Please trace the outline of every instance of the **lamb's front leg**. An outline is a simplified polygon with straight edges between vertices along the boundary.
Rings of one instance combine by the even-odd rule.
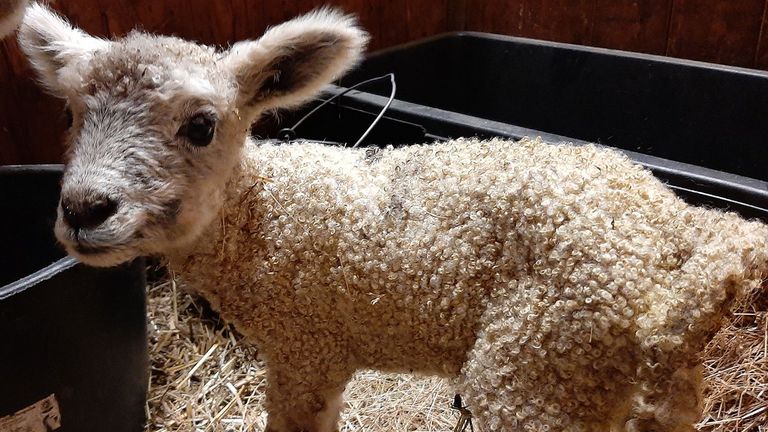
[[[346,385],[354,373],[354,369],[343,365],[316,365],[310,369],[292,368],[290,364],[281,364],[275,362],[268,364],[267,383],[266,391],[268,416],[266,432],[328,432],[337,431],[343,402],[342,395]],[[315,357],[313,361],[339,362],[339,359],[334,359]],[[313,362],[302,362],[308,365]]]

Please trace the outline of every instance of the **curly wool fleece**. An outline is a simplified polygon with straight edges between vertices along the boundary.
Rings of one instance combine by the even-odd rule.
[[[716,330],[732,299],[759,284],[768,271],[768,227],[730,214],[688,206],[645,170],[618,153],[592,146],[548,145],[528,138],[516,143],[502,140],[461,140],[395,149],[348,149],[307,143],[246,145],[241,166],[231,181],[221,218],[191,251],[172,258],[173,268],[260,348],[268,365],[270,412],[292,412],[295,418],[328,409],[328,396],[340,391],[356,369],[367,368],[458,376],[457,386],[486,430],[543,431],[642,430],[689,431],[699,415],[699,372],[697,355]]]

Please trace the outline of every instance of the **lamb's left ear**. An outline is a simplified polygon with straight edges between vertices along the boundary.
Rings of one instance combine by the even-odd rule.
[[[232,46],[224,59],[225,65],[232,73],[239,87],[238,106],[245,108],[259,108],[266,109],[296,106],[316,95],[323,87],[357,64],[361,58],[368,40],[368,34],[359,28],[356,19],[333,10],[324,8],[269,29],[259,40],[240,42]]]

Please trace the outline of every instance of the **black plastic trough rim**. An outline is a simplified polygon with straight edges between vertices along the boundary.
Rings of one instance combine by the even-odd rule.
[[[75,259],[69,256],[65,256],[49,265],[22,278],[0,287],[0,301],[20,293],[44,281],[52,278],[64,271],[76,266],[79,262]],[[15,165],[4,165],[0,166],[0,176],[5,175],[10,175],[22,173],[59,173],[63,172],[63,164],[29,164]]]
[[[526,137],[539,137],[547,143],[572,143],[578,145],[592,144],[601,147],[610,148],[626,155],[632,160],[649,169],[666,183],[668,187],[686,193],[715,198],[722,202],[750,209],[763,215],[761,219],[768,220],[768,182],[708,168],[607,146],[518,126],[394,99],[389,109],[389,115],[399,119],[425,124],[429,122],[440,123],[443,127],[470,130],[474,132],[516,139]],[[366,107],[372,110],[380,109],[388,98],[374,94],[355,90],[344,95],[344,103],[353,107]],[[331,95],[346,91],[345,87],[331,85],[326,88],[326,92]],[[735,196],[721,196],[701,189],[726,190]],[[448,139],[444,136],[429,134],[430,139]]]
[[[768,71],[747,68],[665,56],[612,49],[549,41],[491,33],[468,31],[444,32],[443,33],[375,51],[367,55],[365,60],[372,59],[407,48],[415,47],[445,39],[460,37],[471,37],[480,38],[531,45],[585,52],[589,53],[642,60],[648,60],[656,62],[701,69],[718,70],[718,71],[763,77],[768,77]]]
[[[79,264],[79,261],[72,257],[67,256],[37,271],[7,285],[0,287],[0,301],[4,300],[12,296],[20,293],[40,283],[50,279],[63,272]]]
[[[0,166],[0,175],[4,175],[22,173],[32,173],[36,172],[55,173],[63,173],[64,164],[14,164],[12,165],[4,165]]]

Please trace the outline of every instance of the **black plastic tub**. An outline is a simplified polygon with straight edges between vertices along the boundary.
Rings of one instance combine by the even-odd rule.
[[[432,136],[454,137],[466,135],[520,137],[537,135],[549,141],[592,142],[621,149],[685,196],[696,196],[695,201],[738,211],[749,217],[768,218],[768,73],[760,71],[640,54],[479,33],[451,33],[377,52],[369,56],[360,68],[340,81],[344,87],[369,78],[393,72],[397,82],[397,100],[390,109],[388,116],[424,126]],[[349,106],[375,111],[384,104],[390,91],[388,82],[384,81],[344,97]]]
[[[61,166],[0,166],[0,238],[4,247],[0,250],[0,327],[3,337],[0,358],[0,431],[53,430],[64,432],[141,432],[145,419],[144,408],[148,376],[148,361],[145,302],[145,273],[143,259],[113,269],[98,269],[87,267],[65,256],[52,237],[59,191]]]

